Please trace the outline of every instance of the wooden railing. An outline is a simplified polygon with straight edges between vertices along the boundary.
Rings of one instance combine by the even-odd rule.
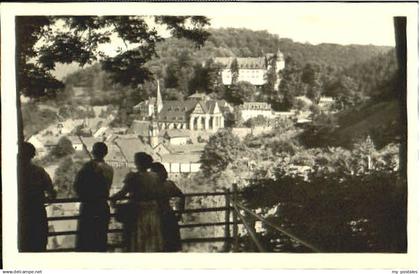
[[[199,237],[181,238],[182,244],[212,243],[217,242],[223,242],[223,252],[247,252],[251,250],[241,250],[240,244],[241,236],[239,232],[239,225],[243,227],[258,252],[266,252],[267,250],[261,242],[255,229],[255,220],[260,221],[268,228],[276,231],[284,235],[305,247],[312,252],[321,252],[321,250],[310,243],[300,238],[276,224],[266,219],[243,205],[239,197],[239,193],[234,183],[232,190],[227,189],[223,192],[213,192],[191,193],[184,194],[186,198],[199,197],[203,198],[219,196],[224,198],[224,202],[222,206],[207,207],[199,208],[188,208],[178,213],[183,215],[196,214],[203,214],[211,212],[224,212],[224,220],[217,222],[207,222],[185,223],[180,224],[180,230],[191,228],[218,227],[223,226],[223,236],[215,237]],[[77,220],[80,215],[73,215],[71,216],[51,216],[47,218],[49,222],[68,220]],[[76,235],[77,231],[73,230],[65,231],[49,232],[49,237],[72,235]],[[80,203],[78,199],[70,198],[72,199],[57,199],[50,202],[53,204]],[[58,248],[46,250],[49,252],[71,252],[76,250],[73,248]],[[122,243],[109,243],[109,251],[114,251],[118,248],[123,248]],[[113,228],[108,230],[108,234],[122,234],[122,228]],[[111,213],[111,218],[115,218],[115,213]]]
[[[298,237],[292,233],[286,230],[279,225],[272,222],[268,220],[262,216],[254,212],[250,209],[244,206],[237,197],[238,193],[236,184],[233,184],[233,194],[231,203],[234,210],[233,218],[235,224],[233,229],[234,233],[233,240],[234,238],[234,244],[233,251],[235,252],[239,251],[239,248],[237,226],[238,222],[234,220],[240,219],[250,238],[257,249],[258,252],[266,252],[266,248],[262,245],[257,235],[254,225],[251,224],[250,219],[259,220],[268,227],[288,237],[294,241],[300,244],[308,249],[313,252],[322,252],[321,250],[308,242]]]
[[[224,205],[204,208],[187,208],[181,212],[177,211],[174,212],[182,214],[182,216],[192,214],[203,214],[211,212],[225,212],[224,220],[219,222],[208,222],[186,223],[180,224],[180,229],[197,228],[211,227],[224,226],[224,235],[219,237],[200,237],[182,238],[181,240],[183,244],[205,243],[220,242],[224,242],[223,251],[228,252],[230,249],[230,243],[233,239],[230,235],[230,226],[236,224],[230,220],[230,212],[232,212],[232,208],[228,201],[232,193],[228,191],[222,192],[185,193],[185,198],[199,197],[204,198],[212,196],[223,196],[225,201]],[[68,215],[66,216],[50,216],[47,218],[50,224],[51,222],[71,220],[77,221],[79,219],[79,215]],[[77,198],[67,198],[65,199],[57,199],[49,201],[51,205],[74,203],[81,203]],[[76,235],[77,230],[67,230],[65,231],[55,231],[47,233],[49,237]],[[70,247],[68,248],[62,248],[48,249],[47,252],[69,252],[76,251],[74,247]],[[108,234],[122,234],[123,230],[122,228],[108,229]],[[111,251],[117,248],[123,248],[122,244],[108,244],[109,250]],[[115,213],[111,212],[111,218],[115,218]]]
[[[260,215],[255,213],[238,202],[234,202],[233,207],[241,219],[241,220],[249,235],[253,241],[257,248],[259,252],[266,252],[265,248],[261,244],[256,235],[255,228],[251,227],[249,223],[246,219],[240,212],[242,209],[246,213],[253,218],[262,222],[266,225],[275,230],[285,235],[293,240],[298,243],[304,246],[310,250],[314,252],[323,252],[313,245],[282,228],[278,225],[264,218]]]

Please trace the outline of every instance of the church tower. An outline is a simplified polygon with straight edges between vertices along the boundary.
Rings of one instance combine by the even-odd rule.
[[[163,107],[163,103],[161,94],[160,89],[159,79],[158,81],[157,79],[157,88],[156,105],[156,112],[157,112],[156,114],[160,113],[160,112]]]
[[[158,134],[159,136],[159,130],[156,118],[154,117],[153,116],[149,129],[149,142],[152,148],[155,148],[159,143],[159,139]]]
[[[159,144],[159,139],[158,134],[159,136],[158,117],[159,113],[162,109],[163,105],[162,99],[160,91],[159,81],[157,79],[157,90],[156,103],[152,117],[149,129],[149,142],[153,149],[154,148]]]

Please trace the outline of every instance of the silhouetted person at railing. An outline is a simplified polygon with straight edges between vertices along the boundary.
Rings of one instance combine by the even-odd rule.
[[[76,193],[81,200],[80,209],[80,217],[78,223],[78,229],[76,241],[76,250],[84,252],[103,252],[107,251],[107,234],[110,217],[110,209],[107,202],[113,178],[113,168],[104,162],[104,158],[108,152],[107,146],[102,142],[98,142],[93,145],[92,154],[94,159],[85,163],[76,176],[74,187]]]
[[[153,161],[151,156],[143,152],[135,153],[135,163],[137,168],[137,172],[131,172],[127,174],[123,182],[123,188],[117,193],[111,197],[114,204],[116,200],[124,198],[129,193],[129,202],[132,203],[134,209],[132,222],[124,224],[126,248],[128,252],[156,252],[163,251],[164,246],[162,234],[160,212],[158,201],[166,194],[162,184],[160,184],[159,179],[156,173],[148,171]]]
[[[151,171],[152,171],[158,174],[160,183],[164,186],[165,194],[166,197],[162,198],[159,202],[161,213],[162,231],[164,242],[164,252],[174,252],[181,251],[182,247],[180,233],[180,228],[178,222],[181,215],[175,213],[170,203],[171,197],[177,197],[177,203],[176,207],[181,213],[185,207],[185,197],[181,190],[178,188],[174,182],[168,179],[168,174],[165,168],[161,163],[156,162],[151,165]]]
[[[51,179],[47,172],[43,168],[32,163],[32,160],[36,152],[35,147],[30,143],[24,141],[21,151],[20,157],[21,169],[19,190],[20,210],[20,229],[19,250],[25,252],[40,252],[45,251],[48,241],[48,227],[47,216],[45,208],[45,203],[47,200],[45,194],[47,193],[49,198],[55,199],[56,193],[53,187]]]

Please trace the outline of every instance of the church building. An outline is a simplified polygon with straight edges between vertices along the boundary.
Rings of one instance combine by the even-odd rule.
[[[230,110],[231,108],[227,102],[223,100],[215,100],[211,99],[205,94],[197,93],[192,95],[183,101],[171,100],[167,101],[163,101],[161,95],[159,85],[158,85],[156,98],[151,98],[134,106],[134,110],[139,116],[139,120],[149,120],[153,118],[156,122],[158,129],[179,129],[216,131],[220,128],[224,128],[224,113]]]

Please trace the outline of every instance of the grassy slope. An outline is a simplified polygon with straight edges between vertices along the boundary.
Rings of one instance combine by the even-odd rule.
[[[369,134],[373,139],[378,148],[383,146],[390,142],[398,140],[398,136],[401,130],[402,121],[400,118],[400,107],[397,100],[389,101],[375,103],[368,103],[362,106],[357,110],[348,111],[338,114],[340,128],[335,132],[335,136],[344,143],[348,143],[360,137],[363,137]]]

